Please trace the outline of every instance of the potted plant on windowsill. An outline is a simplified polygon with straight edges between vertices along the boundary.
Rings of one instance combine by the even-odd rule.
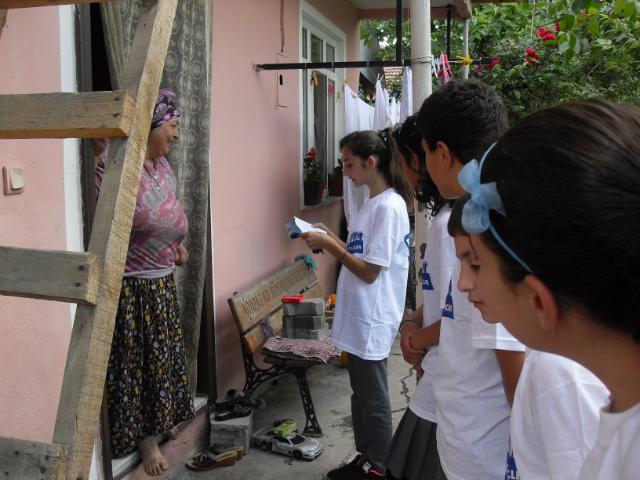
[[[328,175],[328,183],[329,195],[332,196],[339,197],[343,196],[343,159],[341,156],[338,160],[338,165],[333,169],[333,173]]]
[[[324,188],[324,165],[317,161],[316,160],[317,152],[312,147],[305,157],[303,163],[303,170],[305,175],[304,186],[304,204],[310,206],[319,204],[322,200]]]

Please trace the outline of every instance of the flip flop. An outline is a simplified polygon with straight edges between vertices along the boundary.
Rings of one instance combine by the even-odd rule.
[[[258,403],[246,395],[244,391],[234,389],[230,389],[227,393],[225,397],[218,398],[214,401],[214,405],[216,409],[223,409],[231,405],[241,404],[248,406],[254,406]]]
[[[235,405],[229,407],[229,411],[215,415],[215,420],[220,421],[225,421],[231,419],[244,417],[249,416],[252,412],[252,408],[247,406]]]
[[[208,470],[222,466],[230,466],[236,464],[237,456],[236,452],[228,452],[217,455],[211,452],[206,451],[202,453],[198,459],[189,461],[185,464],[187,468],[198,471],[203,471]]]
[[[242,460],[244,453],[244,446],[237,446],[225,447],[219,444],[213,444],[201,452],[194,455],[193,460],[199,460],[200,456],[209,452],[218,455],[229,452],[236,452],[237,456],[237,460]]]

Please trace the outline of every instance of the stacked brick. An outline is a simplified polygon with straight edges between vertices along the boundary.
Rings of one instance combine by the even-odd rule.
[[[326,340],[329,336],[329,330],[324,313],[325,307],[325,303],[323,299],[306,299],[301,303],[285,303],[283,320],[282,337],[293,339],[306,339],[322,341]]]

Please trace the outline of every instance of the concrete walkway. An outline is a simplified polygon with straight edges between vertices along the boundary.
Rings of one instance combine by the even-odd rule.
[[[279,453],[263,452],[254,444],[244,458],[231,467],[220,467],[206,472],[196,472],[189,470],[183,465],[167,477],[172,480],[218,479],[223,480],[292,480],[323,479],[328,471],[351,459],[356,453],[354,443],[350,407],[350,387],[347,369],[341,366],[339,360],[335,360],[331,365],[312,367],[307,374],[311,392],[318,419],[324,435],[319,439],[325,447],[325,452],[313,461],[297,460]],[[297,383],[293,375],[281,377],[279,382],[260,397],[266,401],[266,408],[254,410],[254,431],[278,419],[291,418],[298,422],[300,433],[304,427],[305,419]],[[410,397],[416,389],[416,371],[403,360],[397,337],[388,360],[388,374],[390,394],[395,429],[409,403]]]

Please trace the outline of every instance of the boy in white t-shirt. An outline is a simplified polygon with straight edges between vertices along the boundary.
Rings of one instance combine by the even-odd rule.
[[[439,343],[439,360],[433,377],[437,406],[437,439],[441,465],[438,479],[459,480],[485,480],[503,478],[505,455],[508,443],[510,407],[524,359],[524,346],[516,340],[500,325],[489,325],[483,321],[479,311],[471,304],[472,300],[459,290],[459,282],[461,265],[458,260],[450,285],[450,300],[437,333],[435,328],[402,330],[415,352]],[[461,81],[453,80],[426,99],[418,115],[418,126],[423,138],[423,146],[427,154],[427,167],[442,196],[449,199],[458,197],[465,192],[458,180],[458,174],[465,164],[476,158],[508,128],[508,121],[502,102],[493,88],[474,80]],[[474,252],[471,248],[464,248],[469,236],[454,238],[458,258],[462,260]]]

